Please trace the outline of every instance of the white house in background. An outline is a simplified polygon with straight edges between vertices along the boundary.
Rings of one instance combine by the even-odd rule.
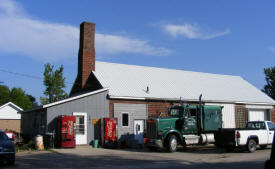
[[[0,130],[12,130],[18,132],[20,132],[21,119],[21,115],[20,112],[24,110],[23,109],[11,102],[8,102],[0,107]]]

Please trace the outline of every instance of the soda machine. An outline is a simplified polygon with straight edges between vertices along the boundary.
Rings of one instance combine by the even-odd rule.
[[[58,116],[57,121],[57,128],[56,132],[57,140],[57,146],[61,148],[74,148],[75,146],[75,134],[74,130],[75,124],[75,116],[65,116],[61,115],[63,116]]]
[[[105,147],[114,147],[117,143],[117,135],[116,131],[117,127],[117,118],[103,118],[101,122],[102,127],[101,125],[102,135],[101,133],[102,139],[102,145]]]

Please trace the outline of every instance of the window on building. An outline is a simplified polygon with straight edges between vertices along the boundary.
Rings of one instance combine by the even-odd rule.
[[[122,126],[129,126],[129,114],[127,113],[123,113],[122,116]]]
[[[236,127],[239,128],[245,128],[247,120],[247,112],[245,107],[241,106],[236,106],[235,116],[236,122]]]
[[[76,117],[75,130],[76,135],[77,134],[84,135],[85,127],[84,120],[84,116],[80,115],[77,115]]]

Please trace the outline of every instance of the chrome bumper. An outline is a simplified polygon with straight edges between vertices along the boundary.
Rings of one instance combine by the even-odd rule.
[[[163,148],[163,145],[162,140],[154,139],[147,139],[146,144],[144,144],[148,147],[154,147]]]

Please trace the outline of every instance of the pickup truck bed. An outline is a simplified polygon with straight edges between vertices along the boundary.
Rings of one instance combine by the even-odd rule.
[[[219,130],[214,133],[215,141],[215,145],[218,147],[235,147],[237,146],[237,142],[236,135],[237,131],[252,131],[252,132],[259,129],[255,129],[239,128],[224,128]]]
[[[249,152],[253,152],[256,150],[256,146],[259,145],[263,148],[267,146],[268,145],[272,144],[275,126],[272,122],[268,121],[255,121],[253,122],[248,122],[246,128],[233,128],[221,129],[214,133],[215,141],[215,145],[218,147],[232,148],[237,147],[245,147],[247,148]]]

